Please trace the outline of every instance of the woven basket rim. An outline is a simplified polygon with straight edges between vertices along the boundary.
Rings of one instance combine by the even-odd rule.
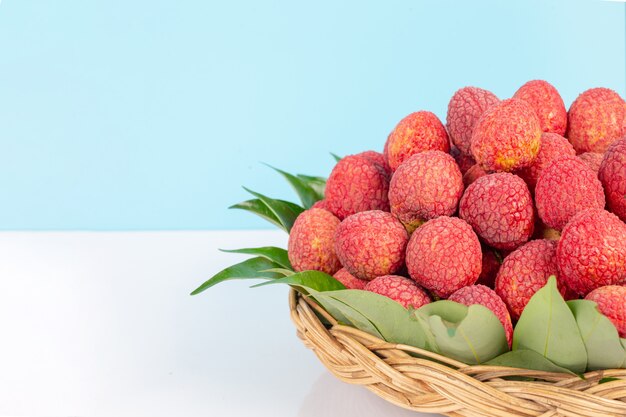
[[[416,411],[454,416],[480,416],[517,417],[538,416],[607,417],[626,416],[626,368],[586,372],[583,378],[565,373],[556,373],[498,366],[470,365],[412,346],[390,343],[350,326],[341,325],[311,299],[292,288],[289,293],[290,314],[299,338],[312,350],[329,371],[342,381],[363,386],[388,401],[401,407]],[[602,384],[604,378],[619,378]],[[511,376],[520,379],[532,378],[536,380],[511,380]],[[329,324],[323,325],[321,317]]]

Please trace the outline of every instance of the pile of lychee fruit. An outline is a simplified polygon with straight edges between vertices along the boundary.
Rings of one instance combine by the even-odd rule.
[[[536,80],[524,84],[510,99],[500,100],[491,91],[469,86],[458,90],[449,101],[445,126],[433,112],[417,111],[400,120],[386,140],[383,153],[367,151],[340,159],[328,177],[324,198],[298,216],[289,236],[288,254],[295,271],[318,270],[334,276],[348,289],[360,289],[384,295],[407,307],[418,308],[436,299],[447,299],[467,305],[481,304],[493,311],[502,322],[510,343],[513,325],[534,293],[544,286],[550,276],[556,275],[560,292],[566,300],[584,298],[597,302],[599,310],[615,324],[621,337],[626,336],[626,103],[614,90],[596,87],[580,94],[567,111],[558,90],[546,81]]]

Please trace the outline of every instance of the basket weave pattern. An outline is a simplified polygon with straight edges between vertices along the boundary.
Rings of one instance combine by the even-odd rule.
[[[626,416],[626,369],[619,369],[587,372],[583,379],[572,375],[503,367],[477,365],[470,366],[434,353],[409,346],[389,343],[354,328],[338,324],[332,317],[310,299],[291,289],[289,298],[292,322],[296,325],[298,336],[303,342],[337,378],[347,383],[361,385],[390,402],[407,409],[423,412],[444,414],[450,416],[510,417],[517,416],[560,416],[583,417]],[[536,378],[532,381],[503,379],[504,377]],[[616,380],[599,384],[603,378],[621,378]],[[320,316],[331,324],[323,325]]]

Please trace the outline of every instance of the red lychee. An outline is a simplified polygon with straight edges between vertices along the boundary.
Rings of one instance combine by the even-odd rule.
[[[498,272],[500,268],[501,264],[499,257],[494,250],[486,247],[482,248],[482,268],[481,273],[476,283],[486,286],[490,288],[494,288],[495,280]]]
[[[328,209],[326,205],[326,202],[323,198],[322,200],[316,201],[311,207],[311,208]]]
[[[381,153],[375,151],[369,150],[371,151],[365,151],[355,155],[357,156],[364,157],[375,164],[384,171],[390,180],[392,173],[391,169],[387,163],[385,156]]]
[[[312,208],[301,213],[297,218],[290,232],[288,244],[288,257],[295,271],[316,270],[330,274],[334,273],[342,267],[335,253],[334,244],[334,238],[336,230],[341,221],[326,209]]]
[[[450,149],[448,135],[442,123],[433,113],[426,111],[420,111],[411,114],[402,119],[390,134],[385,145],[384,153],[388,164],[393,172],[397,169],[399,165],[411,156],[424,151],[433,150],[439,150],[447,153]]]
[[[461,173],[453,158],[448,154],[438,151],[426,151],[412,156],[399,166],[393,176],[390,184],[389,197],[392,213],[411,231],[427,220],[444,215],[450,216],[456,212],[459,200],[463,192],[463,183]]]
[[[550,240],[541,239],[528,242],[510,254],[505,258],[496,278],[495,291],[504,301],[516,321],[533,295],[547,283],[549,277],[553,275],[558,277],[558,271],[556,257],[557,242]],[[566,286],[558,279],[560,294],[565,295]]]
[[[396,275],[384,275],[369,281],[365,287],[365,290],[369,291],[388,297],[402,305],[403,307],[416,309],[431,302],[430,298],[427,293],[423,290],[410,279]]]
[[[576,213],[588,208],[604,209],[605,203],[604,191],[598,177],[586,164],[576,157],[570,156],[553,160],[547,167],[543,169],[538,179],[535,191],[535,200],[538,214],[544,224],[560,231]]]
[[[352,155],[342,158],[333,169],[327,181],[325,192],[326,207],[340,219],[362,211],[373,210],[389,211],[388,191],[389,187],[389,179],[387,173],[378,164],[363,156]]]
[[[364,289],[368,281],[357,278],[348,272],[345,268],[341,268],[332,276],[344,285],[348,289]]]
[[[577,156],[581,160],[598,175],[600,167],[604,154],[593,152],[585,152]]]
[[[456,146],[451,146],[450,154],[455,160],[462,174],[465,174],[472,166],[476,164],[476,162],[472,156],[467,154],[463,154]]]
[[[452,217],[441,216],[427,222],[418,228],[412,235],[406,250],[406,263],[410,276],[420,285],[440,297],[446,297],[463,287],[475,283],[481,272],[482,254],[480,244],[476,235],[470,226],[463,220]]]
[[[626,224],[613,214],[601,209],[587,209],[576,214],[563,229],[557,248],[557,260],[560,277],[566,285],[580,295],[585,295],[597,288],[608,285],[621,285],[626,283]]]
[[[623,137],[626,133],[626,103],[615,91],[605,88],[592,88],[584,92],[572,103],[568,115],[568,138],[578,153],[591,152],[604,153],[613,142]]]
[[[598,174],[600,180],[604,188],[607,201],[608,209],[619,217],[622,221],[626,222],[626,136],[624,138],[613,143],[606,152],[602,161]]]
[[[487,173],[479,164],[475,164],[468,170],[467,170],[463,176],[463,182],[465,187],[467,187],[477,180],[479,178],[483,176],[487,175]]]
[[[455,92],[448,105],[447,120],[447,124],[448,130],[453,142],[463,155],[471,155],[471,139],[475,124],[487,109],[500,101],[493,93],[483,89],[474,87],[464,87]]]
[[[514,249],[529,239],[533,232],[534,224],[534,210],[531,195],[525,182],[518,176],[508,173],[494,173],[479,178],[467,188],[460,202],[459,216],[470,224],[486,244],[495,248],[506,250]]]
[[[528,82],[518,89],[512,98],[524,100],[533,108],[539,119],[541,128],[543,132],[551,132],[561,135],[565,135],[567,124],[567,112],[563,100],[555,87],[543,80],[534,80]]]
[[[357,213],[346,218],[337,228],[335,235],[335,250],[341,263],[351,274],[360,279],[371,280],[378,276],[394,274],[403,267],[405,250],[408,240],[408,234],[404,227],[396,217],[386,212],[376,210]]]
[[[602,314],[608,317],[615,326],[621,338],[626,338],[626,287],[610,285],[598,288],[588,294],[585,299],[596,302],[599,310]]]
[[[516,99],[506,99],[488,108],[475,125],[471,141],[471,151],[474,158],[486,171],[512,171],[529,166],[534,162],[540,147],[541,130],[539,120],[533,109],[524,101]]]
[[[504,302],[493,290],[483,285],[472,285],[459,289],[447,299],[468,306],[476,304],[482,305],[492,311],[503,325],[509,347],[511,346],[513,333],[513,328],[510,315]]]
[[[543,133],[541,137],[541,144],[539,152],[535,161],[532,165],[517,171],[516,174],[526,181],[530,191],[534,192],[537,180],[541,172],[554,160],[566,156],[575,156],[576,152],[567,139],[555,133]]]

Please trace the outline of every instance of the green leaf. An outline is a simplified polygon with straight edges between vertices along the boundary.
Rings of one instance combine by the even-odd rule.
[[[340,323],[348,325],[363,331],[381,339],[384,339],[378,328],[364,315],[359,311],[352,307],[332,297],[325,296],[326,292],[319,292],[309,289],[311,295],[328,313]]]
[[[336,162],[339,162],[342,158],[335,154],[331,152],[330,155],[334,158]]]
[[[621,378],[611,377],[606,377],[599,380],[598,384],[602,384],[610,382],[617,381],[621,380]]]
[[[310,208],[314,203],[322,198],[318,194],[314,189],[310,187],[308,183],[303,180],[303,179],[286,172],[277,168],[267,165],[271,168],[280,174],[286,179],[297,194],[305,209],[306,208]]]
[[[263,257],[255,257],[229,267],[221,271],[205,282],[191,293],[191,295],[196,295],[217,284],[228,280],[243,279],[273,279],[282,277],[282,275],[274,272],[262,272],[270,269],[279,267],[281,266]]]
[[[250,248],[234,249],[230,250],[220,249],[221,251],[229,253],[247,254],[260,256],[265,258],[278,264],[286,269],[293,270],[293,269],[288,257],[288,253],[286,249],[270,246],[266,247]]]
[[[549,372],[558,373],[569,373],[567,374],[576,375],[568,369],[556,365],[540,354],[531,350],[515,350],[503,354],[487,362],[486,365],[501,366]]]
[[[383,339],[391,343],[403,344],[420,348],[426,348],[425,336],[419,323],[412,317],[411,313],[400,304],[389,298],[372,292],[360,290],[342,290],[340,291],[331,291],[315,294],[315,297],[323,306],[328,299],[333,299],[358,312],[368,320],[376,329]],[[362,328],[360,330],[368,331]]]
[[[279,221],[281,226],[285,231],[289,232],[299,214],[305,210],[303,208],[293,203],[282,200],[273,199],[244,187],[244,189],[264,203]]]
[[[229,209],[239,209],[251,212],[261,217],[275,225],[284,230],[282,223],[280,221],[264,202],[259,199],[252,199],[230,206]]]
[[[253,288],[275,284],[285,284],[306,289],[312,289],[319,292],[345,289],[345,286],[328,274],[318,271],[304,271],[295,273],[292,275],[254,285]]]
[[[557,365],[568,369],[576,373],[584,372],[587,364],[587,352],[574,316],[558,291],[556,278],[552,275],[545,286],[535,293],[525,308],[515,328],[513,342],[513,350],[532,350],[542,355]]]
[[[326,178],[320,177],[310,176],[299,174],[298,173],[297,177],[307,184],[310,188],[314,190],[317,195],[317,200],[320,200],[324,198],[325,192],[326,182]]]
[[[501,323],[491,310],[481,305],[466,306],[452,301],[443,300],[428,304],[414,311],[415,316],[426,334],[426,338],[431,350],[468,364],[478,364],[486,362],[508,351],[508,346],[505,331]]]
[[[280,274],[284,276],[290,276],[294,274],[295,273],[294,271],[282,268],[273,268],[266,270],[260,272],[274,272]]]
[[[607,317],[600,313],[595,302],[588,300],[574,300],[566,302],[574,316],[582,337],[587,353],[587,370],[592,370],[622,368],[626,367],[626,351],[622,345],[617,330],[611,321]]]

